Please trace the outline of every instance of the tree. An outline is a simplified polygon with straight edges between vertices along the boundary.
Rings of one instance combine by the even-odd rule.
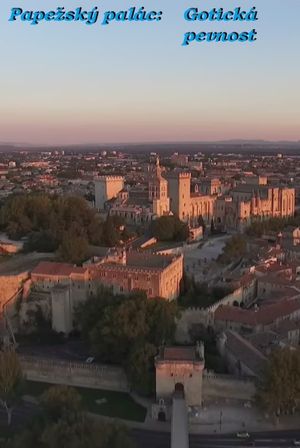
[[[232,263],[230,262],[235,261],[240,258],[246,255],[247,251],[247,246],[245,237],[241,235],[233,235],[226,243],[224,247],[223,252],[218,258],[218,261],[223,264]]]
[[[185,272],[184,277],[184,286],[183,291],[178,300],[178,303],[185,308],[191,307],[202,308],[206,308],[212,305],[224,297],[231,292],[231,288],[219,286],[209,287],[206,282],[196,282],[194,277],[188,277]]]
[[[91,418],[84,413],[80,412],[75,414],[71,412],[71,414],[65,413],[58,419],[52,419],[50,415],[45,419],[41,418],[37,419],[26,429],[12,439],[8,445],[9,448],[55,448],[59,447],[68,448],[134,448],[134,444],[129,436],[126,428],[117,424],[105,423]]]
[[[68,415],[76,416],[81,410],[81,397],[79,393],[74,388],[61,385],[50,387],[41,397],[41,403],[43,407],[48,418],[54,421],[57,421],[64,417]]]
[[[152,382],[148,380],[153,375],[153,357],[160,345],[164,343],[172,343],[174,339],[175,327],[175,319],[179,313],[175,302],[169,302],[161,298],[148,299],[144,292],[138,291],[128,296],[114,295],[104,288],[99,291],[98,297],[88,299],[86,303],[79,306],[76,311],[76,319],[84,337],[88,342],[92,351],[99,359],[124,365],[131,379],[133,387],[140,390],[149,391],[148,384]],[[146,388],[140,387],[147,376]]]
[[[174,215],[170,216],[163,216],[153,221],[151,225],[151,230],[153,234],[158,240],[163,241],[185,241],[188,237],[189,234],[188,225],[180,220],[177,216]]]
[[[145,339],[148,329],[146,318],[146,306],[147,300],[144,293],[135,293],[122,300],[118,305],[114,306],[108,305],[104,310],[103,314],[90,334],[92,349],[95,354],[105,361],[107,361],[123,363],[126,359],[132,345],[136,340]]]
[[[80,262],[85,258],[88,244],[97,245],[113,246],[130,238],[131,234],[122,228],[123,221],[120,217],[109,217],[103,222],[96,213],[83,198],[73,196],[61,197],[37,193],[31,194],[12,195],[0,206],[0,229],[8,233],[11,238],[19,239],[27,235],[28,241],[25,246],[26,251],[55,251],[59,248],[61,260],[74,263]]]
[[[24,247],[24,251],[27,252],[37,251],[40,252],[52,252],[56,249],[57,245],[57,243],[54,239],[49,230],[45,231],[39,231],[30,233],[28,239],[25,244]]]
[[[42,447],[45,448],[55,448],[59,447],[68,448],[133,448],[134,446],[132,441],[129,437],[126,429],[115,424],[105,423],[93,420],[83,413],[76,420],[70,420],[62,419],[46,426],[41,435]]]
[[[262,377],[257,384],[257,392],[256,397],[259,405],[269,412],[278,416],[283,413],[293,413],[299,405],[300,395],[300,349],[293,349],[285,348],[273,351],[262,373]]]
[[[147,342],[141,341],[134,345],[129,354],[126,364],[126,371],[131,384],[134,389],[141,394],[148,395],[154,392],[155,388],[154,375],[154,358],[158,351],[156,346]]]
[[[17,403],[20,397],[22,386],[23,378],[21,366],[18,358],[15,352],[11,350],[0,351],[0,404],[5,410],[7,414],[7,422],[9,426],[11,423],[12,415],[15,404]]]
[[[58,256],[59,260],[73,263],[74,264],[80,264],[88,258],[89,252],[88,243],[86,238],[77,236],[73,233],[68,233],[66,232],[62,241],[58,249]]]
[[[176,319],[178,316],[178,309],[176,301],[168,302],[163,298],[157,297],[153,298],[147,300],[146,316],[146,320],[148,327],[148,340],[157,347],[163,344],[173,343],[174,336],[176,328]]]

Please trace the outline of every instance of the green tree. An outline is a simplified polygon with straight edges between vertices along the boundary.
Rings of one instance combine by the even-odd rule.
[[[132,344],[137,340],[145,338],[148,330],[146,319],[146,299],[144,293],[136,293],[121,301],[118,305],[106,307],[103,314],[90,334],[92,348],[93,352],[103,360],[117,362],[121,363],[125,361],[127,357]]]
[[[219,256],[218,261],[223,264],[226,264],[237,260],[242,257],[246,255],[247,251],[247,245],[245,237],[241,235],[233,235],[226,243],[223,250],[223,253]]]
[[[147,300],[146,316],[146,320],[148,327],[148,340],[158,348],[161,344],[167,344],[173,342],[176,328],[176,319],[179,314],[177,305],[176,301],[168,302],[162,298],[158,297],[156,298],[152,298]]]
[[[125,365],[127,374],[130,382],[133,388],[138,392],[145,395],[148,395],[154,392],[155,388],[154,373],[154,358],[158,351],[156,346],[147,342],[141,341],[136,344],[133,347],[130,351],[128,358]]]
[[[180,220],[175,214],[174,216],[163,216],[153,221],[151,225],[151,230],[153,234],[158,240],[163,241],[185,241],[188,237],[189,234],[188,225]]]
[[[278,415],[285,413],[293,413],[299,407],[300,397],[300,349],[292,350],[288,348],[274,350],[269,358],[261,377],[257,384],[257,392],[256,397],[259,405],[271,413]]]
[[[196,282],[194,277],[190,277],[184,274],[184,280],[183,291],[178,300],[178,302],[182,307],[187,308],[191,307],[202,308],[206,308],[212,305],[224,297],[231,292],[232,292],[230,288],[226,287],[215,286],[209,288],[207,282]]]
[[[104,312],[106,308],[115,306],[124,298],[121,296],[115,296],[110,288],[108,288],[101,286],[98,290],[96,296],[89,297],[87,301],[79,304],[74,313],[75,315],[75,321],[76,325],[80,328],[82,335],[86,342],[91,343],[90,334],[91,336],[91,331],[104,316]]]
[[[58,420],[45,420],[41,419],[36,423],[14,437],[9,443],[8,448],[55,448],[59,447],[68,448],[134,448],[134,444],[125,427],[114,424],[97,421],[89,417],[84,413],[79,413],[76,417],[72,416],[65,416]]]
[[[81,403],[81,397],[79,393],[74,388],[66,386],[60,385],[50,387],[42,396],[40,400],[43,407],[47,416],[49,420],[57,421],[66,416],[76,416],[82,410]]]
[[[175,302],[169,302],[161,298],[148,299],[144,292],[139,291],[127,296],[115,296],[109,291],[101,289],[98,297],[88,299],[86,303],[79,306],[76,311],[76,319],[84,337],[88,342],[93,353],[103,361],[115,362],[124,365],[132,381],[133,386],[142,389],[143,375],[153,375],[153,354],[162,343],[172,343],[174,339],[175,327],[175,319],[179,313]],[[148,385],[152,383],[147,381],[144,390],[149,390]],[[131,364],[134,359],[135,363]]]
[[[58,249],[58,257],[60,261],[70,262],[74,264],[80,264],[88,258],[89,254],[89,249],[87,240],[83,237],[77,236],[73,233],[68,233],[66,232],[60,245]]]
[[[9,426],[11,423],[13,410],[18,401],[19,401],[22,389],[23,378],[21,366],[18,358],[15,352],[11,350],[6,350],[4,351],[0,351],[0,405],[4,408],[7,415],[7,422]]]

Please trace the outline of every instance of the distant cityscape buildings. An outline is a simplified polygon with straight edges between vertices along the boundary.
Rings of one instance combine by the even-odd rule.
[[[207,179],[203,181],[194,181],[190,172],[182,169],[166,172],[164,176],[157,157],[154,167],[148,174],[148,182],[134,188],[124,188],[124,177],[103,176],[95,180],[95,206],[101,211],[105,210],[112,215],[122,216],[129,223],[140,223],[150,221],[158,217],[175,214],[183,221],[188,222],[192,228],[199,223],[199,218],[207,225],[213,223],[219,230],[233,230],[242,231],[254,221],[268,219],[272,217],[281,218],[293,216],[295,212],[295,189],[291,188],[268,184],[266,176],[245,176],[242,182],[229,186],[217,178]],[[184,165],[186,162],[186,155],[181,160]]]
[[[170,343],[162,336],[153,344],[140,337],[142,350],[138,360],[151,356],[151,375],[155,376],[155,395],[149,409],[153,420],[171,420],[171,438],[174,447],[188,446],[188,422],[197,423],[207,408],[224,403],[232,403],[239,411],[254,405],[255,386],[271,356],[279,347],[293,352],[300,344],[300,160],[298,156],[268,156],[240,154],[184,154],[177,152],[159,157],[157,153],[145,154],[126,154],[117,149],[98,151],[76,154],[60,151],[0,157],[0,198],[2,202],[0,246],[0,338],[4,345],[17,345],[18,335],[28,335],[37,330],[32,316],[37,315],[52,333],[67,341],[80,328],[76,323],[78,305],[93,305],[103,294],[118,304],[140,300],[145,308],[159,302],[154,317],[164,307],[174,310],[172,322],[175,337]],[[63,382],[89,387],[100,387],[105,378],[111,388],[124,391],[132,390],[122,366],[111,366],[106,370],[91,361],[90,353],[87,361],[76,361],[72,366],[62,359],[37,361],[31,356],[22,361],[27,373],[40,381],[56,372]],[[30,217],[22,205],[22,195],[39,196],[34,193],[43,193],[37,202],[29,202]],[[175,224],[184,229],[183,236],[168,231]],[[167,227],[166,238],[154,231],[160,224]],[[54,249],[44,243],[49,238],[54,243],[58,234],[60,239]],[[78,242],[79,254],[73,254],[73,241]],[[63,257],[59,250],[67,242]],[[163,314],[161,320],[168,322],[169,316]],[[222,412],[218,417],[219,426],[223,417]],[[12,200],[14,206],[5,208]],[[134,300],[124,296],[135,295]]]

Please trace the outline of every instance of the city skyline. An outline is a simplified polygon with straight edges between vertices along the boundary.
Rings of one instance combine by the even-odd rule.
[[[279,1],[262,0],[257,5],[259,20],[255,25],[258,32],[258,41],[252,44],[206,44],[182,48],[181,43],[183,33],[189,30],[242,30],[250,24],[184,22],[183,11],[193,5],[186,1],[177,6],[168,1],[163,6],[156,1],[151,5],[151,9],[163,9],[164,17],[161,22],[146,24],[118,23],[103,27],[99,24],[89,27],[82,24],[41,24],[37,26],[8,22],[10,8],[19,6],[9,0],[1,7],[0,26],[0,52],[3,66],[0,78],[3,89],[0,107],[0,141],[5,142],[43,145],[187,142],[198,142],[243,139],[247,140],[300,141],[300,90],[298,86],[300,64],[296,57],[300,34],[297,19],[300,8],[293,0],[286,0],[284,9]],[[110,9],[121,10],[133,6],[129,1],[112,4],[107,0],[98,5],[101,12]],[[240,5],[231,0],[219,5],[206,1],[201,3],[201,9],[210,9],[215,6],[230,8]],[[87,1],[73,2],[63,5],[71,9],[80,5],[91,9],[94,5]],[[47,10],[59,6],[52,0],[46,0],[38,9]],[[35,1],[27,1],[23,8],[37,10]],[[255,5],[246,0],[242,6],[246,9]]]

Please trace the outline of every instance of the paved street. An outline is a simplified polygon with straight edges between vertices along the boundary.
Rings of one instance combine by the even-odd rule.
[[[190,448],[207,447],[215,448],[230,447],[234,447],[238,448],[255,446],[256,447],[277,447],[293,447],[294,445],[293,441],[300,438],[300,430],[296,431],[281,431],[257,433],[250,434],[250,438],[246,440],[238,439],[235,434],[223,435],[190,435]],[[170,437],[169,433],[163,432],[155,432],[140,430],[133,430],[132,433],[138,445],[138,448],[170,448]]]
[[[212,238],[205,242],[200,248],[199,245],[186,246],[183,250],[184,256],[184,265],[186,270],[189,275],[194,275],[195,279],[200,282],[204,280],[208,281],[222,273],[223,267],[214,262],[222,252],[227,240],[232,236],[229,235],[223,235],[223,236]]]

